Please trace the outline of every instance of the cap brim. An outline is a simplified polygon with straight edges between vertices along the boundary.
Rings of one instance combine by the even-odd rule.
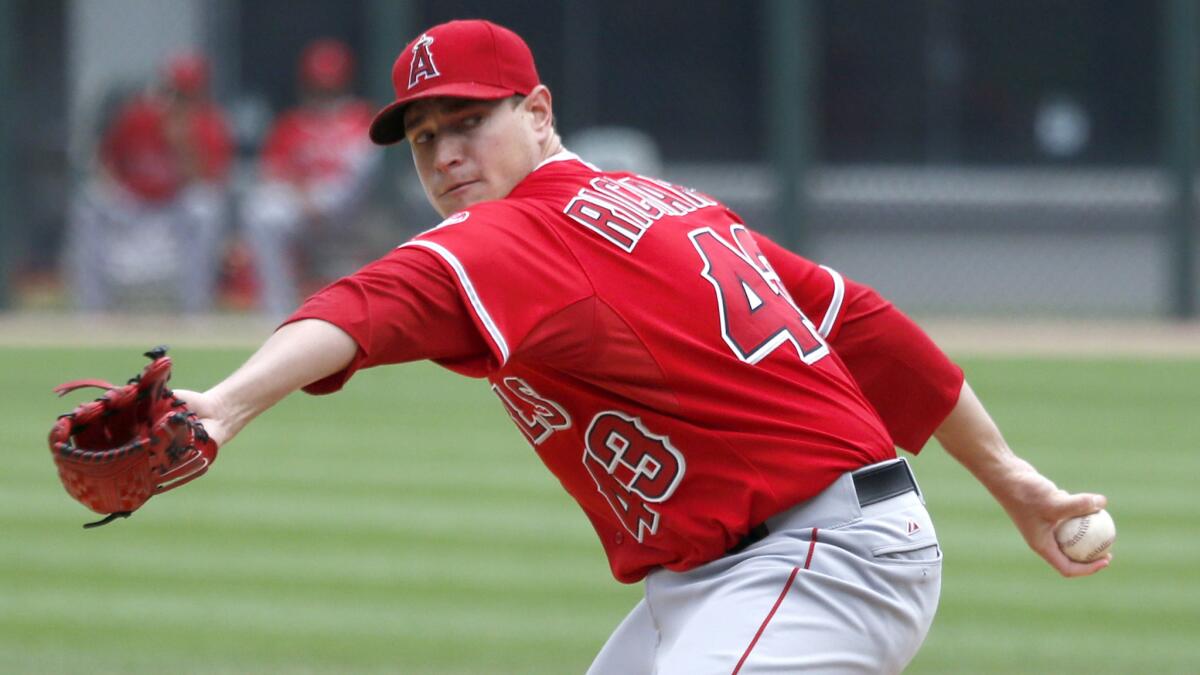
[[[405,139],[403,114],[406,107],[417,100],[440,97],[491,100],[506,98],[520,93],[514,89],[479,83],[464,83],[460,82],[431,87],[416,94],[399,99],[380,110],[373,119],[369,131],[370,140],[377,145],[392,145]]]

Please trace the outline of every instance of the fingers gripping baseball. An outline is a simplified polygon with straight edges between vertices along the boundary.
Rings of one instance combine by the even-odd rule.
[[[166,386],[170,377],[171,363],[164,347],[145,354],[152,360],[141,373],[121,387],[99,380],[79,380],[62,384],[54,390],[61,395],[82,387],[104,387],[105,393],[93,401],[83,403],[56,420],[49,435],[49,446],[61,480],[69,495],[89,508],[108,517],[93,525],[106,523],[117,517],[126,517],[141,506],[152,496],[178,487],[204,474],[215,459],[218,446],[193,411]]]
[[[1111,553],[1089,563],[1082,563],[1071,560],[1060,548],[1055,536],[1055,528],[1068,519],[1093,513],[1105,507],[1107,500],[1103,495],[1089,493],[1071,494],[1057,487],[1047,479],[1035,474],[1028,479],[1027,488],[1018,501],[1004,503],[1005,507],[1030,547],[1066,578],[1090,575],[1108,566],[1111,561]]]

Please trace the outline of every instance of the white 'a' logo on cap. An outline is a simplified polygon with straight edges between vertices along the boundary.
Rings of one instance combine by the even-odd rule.
[[[412,88],[422,79],[428,79],[440,76],[440,72],[437,69],[430,51],[430,46],[435,40],[428,35],[424,33],[413,46],[413,56],[410,67],[408,88]]]

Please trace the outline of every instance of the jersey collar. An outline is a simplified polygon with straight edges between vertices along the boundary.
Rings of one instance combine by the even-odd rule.
[[[547,158],[537,165],[533,170],[535,172],[549,164],[557,162],[574,160],[580,162],[594,171],[601,171],[597,167],[583,160],[576,154],[564,149]]]

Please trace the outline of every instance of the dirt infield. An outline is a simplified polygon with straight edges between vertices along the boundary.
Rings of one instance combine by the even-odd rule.
[[[1137,321],[1124,323],[1092,320],[962,319],[931,318],[918,321],[948,353],[960,355],[1032,355],[1092,357],[1115,356],[1172,357],[1200,357],[1200,322]],[[260,317],[243,315],[218,315],[199,317],[152,315],[117,315],[83,316],[59,313],[0,313],[0,346],[123,346],[146,347],[162,343],[174,346],[252,348],[261,343],[277,325]]]
[[[1200,358],[1200,322],[1136,321],[1129,322],[1101,321],[1097,319],[987,319],[940,319],[920,321],[928,332],[947,352],[985,356],[1127,357]]]
[[[150,347],[160,343],[172,346],[250,348],[258,345],[270,335],[277,324],[255,316],[237,315],[187,316],[165,315],[78,315],[66,313],[0,313],[0,346],[95,346],[99,347],[120,346]]]
[[[1144,357],[1200,357],[1200,322],[1142,321],[1015,319],[930,319],[919,321],[929,334],[948,352],[958,354],[1001,355],[1039,355],[1065,357],[1139,356]]]

